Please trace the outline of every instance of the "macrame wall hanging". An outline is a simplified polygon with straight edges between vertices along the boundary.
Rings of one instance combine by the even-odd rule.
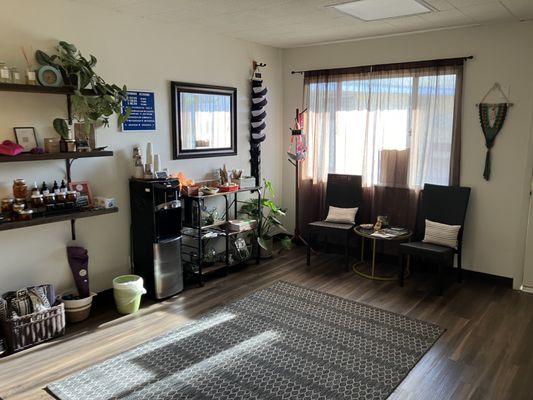
[[[479,111],[479,117],[482,130],[484,135],[486,148],[487,148],[483,175],[484,179],[488,181],[490,179],[491,169],[491,150],[494,145],[496,137],[502,128],[507,115],[508,109],[514,104],[509,101],[508,96],[504,93],[499,83],[495,83],[493,87],[488,91],[477,106]],[[505,103],[486,103],[485,101],[490,93],[496,90],[505,99]]]
[[[260,180],[261,144],[266,138],[266,132],[264,132],[266,125],[265,121],[266,115],[265,107],[267,103],[266,95],[267,93],[267,89],[263,84],[262,76],[258,69],[266,66],[266,64],[253,61],[253,74],[251,82],[251,136],[250,140],[251,168],[251,175],[256,179],[256,186],[260,186]]]

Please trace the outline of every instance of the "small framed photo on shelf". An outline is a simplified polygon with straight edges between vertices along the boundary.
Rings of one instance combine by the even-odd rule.
[[[77,202],[77,205],[84,207],[93,205],[93,199],[91,189],[88,181],[79,181],[75,182],[69,182],[69,190],[78,192],[79,194]]]
[[[13,127],[14,131],[15,137],[17,143],[24,148],[23,152],[29,152],[33,149],[37,147],[37,142],[35,130],[33,127]]]

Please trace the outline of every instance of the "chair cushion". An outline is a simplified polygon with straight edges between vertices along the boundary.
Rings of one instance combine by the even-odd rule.
[[[308,226],[313,229],[329,229],[344,230],[348,230],[352,229],[355,225],[354,223],[349,224],[332,222],[322,221],[317,221],[315,222],[309,223]]]
[[[440,256],[453,254],[455,252],[453,248],[422,242],[409,242],[405,243],[400,243],[400,251],[403,253],[425,255],[431,255]]]
[[[423,240],[426,243],[430,243],[450,247],[456,249],[458,244],[458,235],[462,225],[449,225],[441,223],[436,222],[426,219],[425,222],[425,234]]]
[[[329,206],[328,214],[325,220],[327,222],[342,223],[349,224],[353,224],[355,220],[355,217],[358,211],[358,207],[352,208],[343,208],[339,207]]]

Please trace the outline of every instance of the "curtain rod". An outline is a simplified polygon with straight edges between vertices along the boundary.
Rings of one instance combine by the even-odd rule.
[[[462,60],[464,61],[473,59],[474,57],[471,55],[469,56],[454,58],[442,59],[424,60],[407,62],[403,62],[382,64],[367,65],[363,66],[348,67],[328,68],[316,70],[309,70],[291,71],[291,74],[303,74],[306,72],[319,72],[326,71],[345,70],[353,68],[354,69],[359,69],[377,67],[381,67],[406,64],[426,63],[458,60]]]

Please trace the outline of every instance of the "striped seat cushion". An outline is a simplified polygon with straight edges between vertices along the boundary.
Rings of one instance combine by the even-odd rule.
[[[452,248],[457,249],[458,243],[458,235],[462,225],[449,225],[432,221],[425,219],[425,234],[423,242],[435,244]]]

